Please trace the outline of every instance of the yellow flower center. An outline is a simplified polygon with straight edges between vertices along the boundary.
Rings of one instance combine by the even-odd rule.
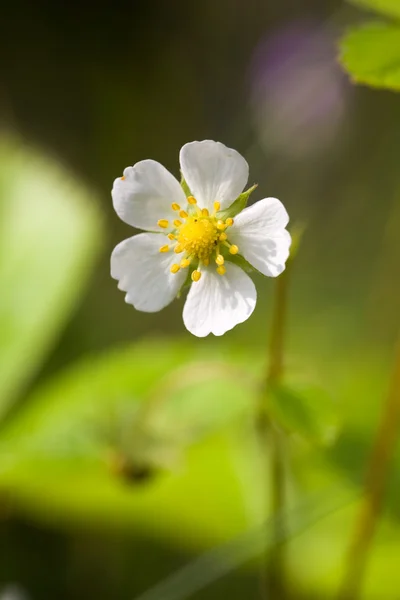
[[[199,209],[195,198],[191,195],[187,200],[188,204],[195,208],[196,213],[190,215],[176,203],[171,204],[172,209],[178,213],[182,220],[178,219],[173,220],[174,231],[168,232],[168,238],[176,244],[171,246],[176,254],[184,253],[180,264],[174,263],[170,269],[172,273],[176,273],[182,268],[190,267],[194,260],[197,264],[195,269],[190,276],[194,282],[199,281],[201,274],[201,265],[208,266],[213,257],[216,264],[216,270],[220,275],[224,275],[226,271],[224,264],[225,260],[220,250],[220,245],[228,248],[230,254],[235,255],[240,250],[237,246],[229,243],[227,234],[225,230],[233,224],[233,218],[228,218],[224,221],[217,217],[217,213],[220,209],[220,202],[214,202],[214,212],[210,215],[208,209]],[[163,229],[168,229],[170,225],[167,220],[158,220],[158,226]],[[168,252],[171,247],[167,244],[160,248],[160,252]]]
[[[216,226],[214,217],[208,218],[188,217],[185,223],[180,226],[177,237],[178,243],[189,255],[200,260],[209,259],[217,244],[220,233]]]

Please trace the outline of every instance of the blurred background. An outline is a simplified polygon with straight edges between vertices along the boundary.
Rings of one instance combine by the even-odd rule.
[[[399,320],[400,204],[399,200],[400,100],[397,94],[353,87],[337,62],[337,43],[344,30],[366,16],[341,0],[228,0],[193,2],[63,2],[16,0],[4,4],[0,26],[1,85],[0,188],[0,586],[7,600],[134,599],[205,552],[261,527],[269,513],[270,483],[254,437],[252,422],[258,387],[268,365],[267,349],[275,281],[254,275],[260,298],[252,318],[221,338],[194,339],[182,324],[183,297],[158,314],[139,313],[127,304],[109,273],[109,255],[116,244],[133,233],[112,210],[110,192],[113,180],[138,159],[155,158],[179,177],[178,153],[184,143],[197,139],[216,139],[241,152],[250,164],[250,183],[260,184],[251,201],[273,195],[284,202],[293,224],[306,227],[290,276],[285,379],[307,409],[307,419],[285,404],[276,410],[284,430],[288,505],[323,503],[348,489],[357,493],[387,390]],[[309,509],[294,512],[285,549],[285,596],[296,598],[334,598],[343,570],[347,545],[358,502],[353,500],[316,522],[308,524]],[[398,454],[363,588],[365,598],[398,599],[400,540],[400,458]],[[227,574],[207,584],[210,566],[200,564],[177,585],[177,596],[157,592],[153,598],[259,598],[259,552],[255,541]],[[216,561],[225,564],[232,552],[227,548]]]

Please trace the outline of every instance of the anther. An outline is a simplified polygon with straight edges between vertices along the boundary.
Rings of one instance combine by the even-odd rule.
[[[179,253],[183,252],[184,249],[182,245],[181,244],[177,244],[174,249],[174,252],[178,254]]]
[[[179,212],[179,216],[184,219],[186,219],[188,217],[188,213],[186,211],[182,210]]]
[[[176,203],[172,203],[171,208],[175,211],[179,211],[180,209],[180,205]]]
[[[173,233],[169,233],[167,237],[171,240],[175,240],[176,239],[174,234]]]
[[[216,201],[213,206],[214,206],[214,211],[217,212],[220,210],[220,202]]]
[[[225,222],[227,226],[232,226],[234,222],[235,221],[231,218],[227,218]]]
[[[237,245],[231,245],[229,249],[230,254],[234,255],[238,253],[239,251],[239,249]]]
[[[160,219],[162,220],[158,220],[157,225],[162,228],[168,228],[169,224],[169,221],[165,219]]]
[[[181,226],[182,224],[182,223],[179,219],[175,219],[173,222],[173,223],[177,228]]]
[[[195,282],[199,281],[201,277],[201,272],[197,270],[194,270],[191,275],[191,279]]]
[[[124,181],[126,179],[125,176],[121,176],[120,180],[121,178],[121,181]]]
[[[225,261],[224,262],[224,257],[220,254],[216,257],[215,261],[219,266],[223,265]]]
[[[208,258],[204,258],[202,261],[202,262],[204,266],[208,266],[210,263],[210,259]]]
[[[204,217],[208,217],[209,216],[209,212],[207,208],[203,208],[201,211],[201,215]]]
[[[189,266],[191,261],[190,259],[186,258],[181,260],[180,265],[181,268],[185,268]]]
[[[226,228],[226,224],[221,220],[218,220],[216,226],[218,230],[222,230],[222,231]]]
[[[172,265],[170,269],[171,273],[177,274],[176,273],[180,270],[180,266],[176,263]]]
[[[222,232],[219,236],[219,240],[223,242],[224,241],[226,241],[228,236],[227,235],[225,232]]]
[[[161,247],[160,246],[159,252],[164,253],[168,252],[170,248],[169,249],[169,245],[165,245]]]
[[[223,275],[226,273],[226,269],[225,266],[221,265],[222,266],[218,266],[217,271],[218,274]]]
[[[197,203],[197,201],[195,197],[191,196],[190,195],[187,199],[187,202],[192,205],[198,204]]]

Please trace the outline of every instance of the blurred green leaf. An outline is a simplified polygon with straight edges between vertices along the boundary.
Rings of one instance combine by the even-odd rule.
[[[93,522],[136,526],[169,534],[178,524],[185,533],[185,545],[192,539],[222,539],[244,528],[249,517],[242,496],[258,497],[260,477],[254,477],[244,489],[232,460],[232,445],[228,425],[238,423],[241,428],[246,414],[250,420],[257,390],[241,371],[239,364],[223,362],[207,346],[198,351],[196,345],[163,340],[117,351],[95,359],[82,361],[37,391],[2,432],[0,438],[0,490],[13,498],[14,507],[40,518],[60,522],[83,519]],[[144,408],[150,409],[143,414],[160,443],[154,450],[178,456],[181,460],[174,465],[175,473],[161,472],[140,485],[131,485],[112,468],[108,460],[110,445],[126,455],[139,442],[133,419]],[[242,465],[256,464],[253,447],[243,441],[240,450]],[[181,464],[184,455],[189,465]],[[160,515],[155,525],[154,513]],[[184,447],[185,455],[179,453]]]
[[[340,59],[342,64],[351,76],[354,82],[382,88],[386,88],[398,91],[400,90],[400,25],[388,25],[381,23],[372,23],[351,30],[342,40],[340,46]]]
[[[351,0],[352,3],[363,8],[369,9],[387,16],[396,18],[400,18],[400,4],[398,0]]]
[[[275,385],[270,387],[268,398],[269,406],[273,416],[284,429],[292,433],[298,434],[312,442],[325,444],[333,441],[337,426],[337,418],[332,400],[327,392],[317,386],[311,385],[298,387],[282,385]]]
[[[286,542],[313,527],[321,521],[350,505],[359,494],[342,486],[332,486],[328,489],[301,500],[303,501],[293,508],[279,512],[271,517],[260,526],[236,538],[223,546],[218,547],[198,558],[153,587],[140,596],[137,600],[183,600],[191,597],[199,590],[247,563],[252,559],[257,558],[264,552],[272,552],[278,543]],[[276,536],[277,528],[281,523],[285,523],[287,527],[280,527],[279,537]]]
[[[37,369],[63,326],[85,283],[98,247],[100,228],[99,217],[87,192],[50,159],[8,138],[0,141],[0,363],[1,367],[0,390],[0,417]]]

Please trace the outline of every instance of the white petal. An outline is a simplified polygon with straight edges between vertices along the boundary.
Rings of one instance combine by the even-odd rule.
[[[125,222],[137,228],[152,231],[161,231],[157,224],[158,220],[165,219],[172,222],[176,215],[170,205],[174,202],[183,206],[187,204],[185,195],[179,183],[167,169],[157,162],[152,160],[143,160],[124,170],[124,178],[117,178],[114,182],[112,194],[114,208],[120,218]]]
[[[180,153],[180,164],[183,175],[193,195],[197,200],[200,207],[212,210],[214,201],[219,201],[222,209],[229,207],[243,190],[248,180],[249,168],[245,159],[236,151],[227,147],[223,144],[209,140],[199,142],[195,141],[183,146]]]
[[[163,235],[151,233],[142,233],[127,239],[117,245],[111,256],[111,276],[119,281],[118,288],[126,292],[125,301],[133,306],[138,310],[146,312],[157,312],[172,302],[185,280],[187,273],[182,270],[175,274],[170,273],[170,268],[173,263],[179,262],[177,255],[172,251],[165,253],[160,253],[158,249],[168,241]]]
[[[281,202],[275,198],[267,198],[257,202],[252,206],[245,209],[235,217],[233,226],[227,230],[229,241],[239,247],[239,252],[248,262],[265,275],[275,277],[282,273],[285,268],[285,263],[289,255],[291,240],[290,234],[285,228],[289,220],[286,210]]]
[[[231,263],[226,263],[226,273],[222,276],[217,273],[214,267],[203,268],[200,280],[192,284],[183,311],[183,319],[186,327],[194,336],[204,337],[211,333],[217,336],[222,335],[236,325],[243,322],[249,318],[255,307],[257,294],[254,284],[250,278],[242,269]]]

